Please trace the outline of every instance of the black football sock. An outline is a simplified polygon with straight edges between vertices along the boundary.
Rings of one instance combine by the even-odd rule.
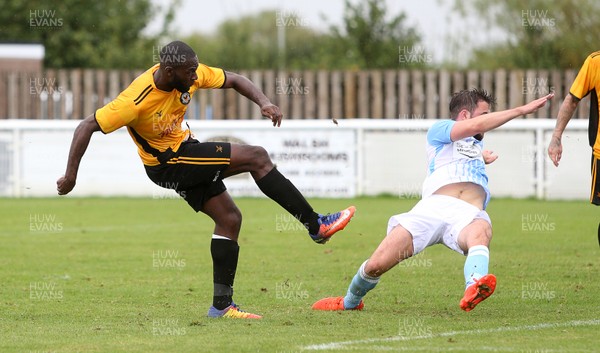
[[[211,242],[211,252],[213,263],[213,282],[214,286],[213,305],[216,309],[222,310],[232,304],[233,286],[238,261],[239,249],[237,242],[230,240],[213,238]]]
[[[264,194],[276,202],[297,219],[308,229],[310,234],[315,234],[319,231],[318,214],[313,211],[313,209],[297,188],[274,167],[272,170],[259,180],[255,181],[257,185]]]

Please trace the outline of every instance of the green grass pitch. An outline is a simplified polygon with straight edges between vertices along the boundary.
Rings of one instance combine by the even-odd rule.
[[[264,315],[261,321],[209,319],[205,317],[212,295],[212,268],[209,250],[212,223],[206,216],[195,214],[184,201],[172,199],[58,197],[43,199],[0,199],[0,279],[0,352],[300,352],[323,351],[388,352],[599,352],[597,334],[600,324],[600,252],[597,236],[599,210],[585,201],[569,202],[493,199],[488,209],[494,225],[490,269],[499,278],[496,293],[471,312],[465,313],[457,307],[463,291],[463,257],[438,244],[390,271],[366,298],[364,312],[314,312],[310,304],[324,296],[343,295],[358,266],[370,255],[384,235],[389,215],[408,211],[417,200],[384,197],[343,200],[311,199],[316,211],[333,212],[354,203],[358,212],[348,227],[325,246],[314,244],[303,230],[276,203],[266,199],[237,199],[244,218],[240,241],[241,250],[234,299],[243,309]]]

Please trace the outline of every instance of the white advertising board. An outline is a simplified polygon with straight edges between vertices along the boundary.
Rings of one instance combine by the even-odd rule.
[[[206,129],[200,122],[197,129],[190,124],[195,137],[200,141],[226,141],[261,146],[265,148],[281,173],[291,180],[298,189],[307,197],[354,197],[356,193],[356,132],[351,129],[338,129],[334,127],[328,129],[284,128],[270,128],[267,122],[265,127],[250,129],[243,128],[237,129]],[[228,178],[224,181],[231,194],[235,196],[258,196],[262,195],[249,174],[245,174]]]

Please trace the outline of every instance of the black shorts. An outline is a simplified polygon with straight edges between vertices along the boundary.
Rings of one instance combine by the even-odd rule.
[[[598,158],[592,154],[591,172],[592,180],[590,202],[595,205],[600,205],[600,178],[598,178],[598,170],[600,166],[600,162]]]
[[[166,162],[156,166],[145,166],[146,172],[150,179],[156,184],[162,187],[175,190],[196,212],[200,211],[207,200],[226,191],[223,181],[223,172],[230,164],[231,147],[230,143],[220,142],[209,142],[201,143],[196,140],[192,139],[182,143],[178,151],[173,153]]]

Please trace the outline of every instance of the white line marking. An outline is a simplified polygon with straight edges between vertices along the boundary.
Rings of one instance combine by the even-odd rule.
[[[348,341],[312,345],[301,347],[301,350],[330,350],[343,349],[347,346],[359,344],[382,342],[407,341],[445,337],[460,335],[475,335],[491,333],[530,330],[536,330],[552,328],[588,326],[593,326],[600,325],[600,319],[593,319],[591,320],[579,320],[560,323],[544,323],[535,325],[531,325],[511,327],[501,327],[489,329],[482,329],[458,331],[452,331],[433,334],[414,336],[398,336],[383,338],[376,338]]]

